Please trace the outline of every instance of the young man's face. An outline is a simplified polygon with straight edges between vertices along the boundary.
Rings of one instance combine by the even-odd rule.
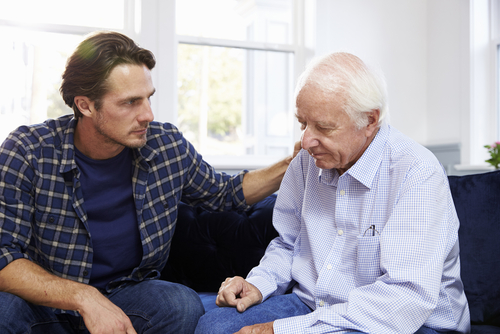
[[[314,159],[317,167],[324,169],[337,169],[341,174],[351,167],[363,154],[378,130],[378,111],[369,112],[368,125],[359,130],[351,119],[342,109],[335,97],[329,96],[313,86],[303,87],[297,98],[297,112],[296,117],[301,124],[302,134],[301,140],[302,148],[307,150]]]
[[[108,78],[108,82],[109,92],[103,96],[101,106],[95,115],[93,122],[95,129],[105,143],[110,144],[114,144],[134,148],[141,148],[146,142],[146,137],[149,122],[153,121],[154,117],[150,104],[150,97],[154,94],[155,90],[152,82],[150,70],[144,65],[140,65],[123,64],[115,67],[110,74]]]

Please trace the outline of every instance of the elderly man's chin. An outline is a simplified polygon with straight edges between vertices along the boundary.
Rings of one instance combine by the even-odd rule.
[[[336,165],[321,158],[317,158],[313,156],[312,156],[314,160],[315,164],[318,168],[325,169],[329,169],[336,168]]]

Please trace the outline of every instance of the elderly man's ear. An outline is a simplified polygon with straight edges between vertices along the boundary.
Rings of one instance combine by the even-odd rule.
[[[366,132],[367,137],[369,137],[373,134],[374,130],[376,133],[376,131],[379,127],[380,109],[376,109],[369,112],[368,113],[368,123],[366,127],[367,134]]]

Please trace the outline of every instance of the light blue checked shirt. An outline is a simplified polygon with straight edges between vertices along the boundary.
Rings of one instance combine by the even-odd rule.
[[[320,170],[306,151],[302,150],[289,167],[281,186],[274,212],[274,225],[280,235],[269,246],[260,264],[249,273],[247,280],[262,292],[264,300],[273,295],[285,293],[294,282],[293,291],[314,311],[307,315],[278,320],[274,324],[275,333],[339,333],[349,331],[358,331],[368,333],[413,333],[423,326],[444,331],[470,332],[469,310],[460,275],[458,233],[459,223],[450,192],[446,175],[438,161],[429,151],[412,141],[390,126],[386,125],[381,128],[373,141],[358,161],[340,177],[335,170]]]

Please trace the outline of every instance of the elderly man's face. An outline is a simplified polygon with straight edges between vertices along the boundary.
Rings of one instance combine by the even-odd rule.
[[[376,134],[378,128],[379,110],[369,112],[368,124],[359,130],[349,116],[342,110],[338,101],[335,96],[328,96],[312,85],[303,88],[297,97],[297,112],[296,117],[301,125],[302,133],[302,148],[307,150],[314,159],[317,167],[324,169],[330,169],[335,168],[341,174],[351,167],[362,155]]]

